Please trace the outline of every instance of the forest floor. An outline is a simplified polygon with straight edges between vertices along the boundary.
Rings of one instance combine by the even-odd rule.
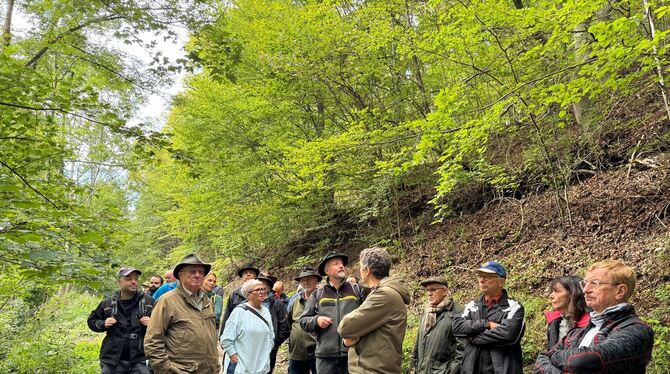
[[[414,303],[410,307],[410,320],[405,348],[410,347],[415,332],[411,331],[421,308],[423,293],[419,285],[420,280],[433,275],[444,275],[452,282],[451,289],[456,300],[464,304],[478,294],[472,270],[491,258],[500,261],[508,268],[509,276],[507,286],[511,294],[526,305],[527,326],[524,348],[524,360],[528,366],[544,344],[544,324],[541,311],[548,307],[547,283],[553,277],[565,274],[582,275],[589,264],[602,259],[621,259],[635,268],[638,278],[638,286],[632,301],[641,317],[655,320],[666,332],[670,322],[670,229],[670,154],[659,153],[651,157],[635,160],[616,169],[602,172],[567,188],[562,197],[567,198],[569,210],[558,213],[555,194],[550,191],[528,196],[520,200],[505,198],[490,202],[477,212],[448,219],[441,223],[431,225],[432,212],[423,212],[422,216],[406,220],[401,232],[405,235],[401,241],[403,249],[394,250],[395,263],[391,272],[406,281],[414,297]],[[365,245],[357,241],[339,250],[349,254],[352,260]],[[292,279],[294,274],[281,270],[274,272],[282,279]],[[349,274],[357,274],[357,261],[350,262]],[[276,268],[285,269],[292,259],[284,258]],[[279,364],[276,372],[284,372],[284,366]]]

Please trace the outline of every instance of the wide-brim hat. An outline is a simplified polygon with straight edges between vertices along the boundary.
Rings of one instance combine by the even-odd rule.
[[[241,278],[244,271],[249,270],[253,271],[256,275],[257,278],[260,273],[260,270],[254,266],[250,264],[247,264],[238,270],[238,276]]]
[[[207,264],[202,261],[194,254],[189,254],[184,257],[179,264],[176,265],[173,271],[175,278],[179,280],[179,273],[182,269],[184,267],[188,265],[199,265],[203,266],[204,270],[204,277],[208,274],[211,269],[211,264]]]
[[[323,259],[318,266],[318,271],[322,276],[326,276],[325,270],[325,266],[328,261],[334,258],[341,258],[342,261],[345,266],[348,264],[348,256],[332,251],[334,252],[329,252]]]
[[[264,281],[270,284],[270,290],[272,290],[274,286],[275,281],[273,281],[270,277],[262,273],[258,275],[256,279],[260,281]]]
[[[313,267],[309,267],[309,266],[303,268],[297,277],[293,278],[297,281],[299,281],[303,278],[309,277],[312,276],[317,277],[318,281],[320,281],[324,278],[316,271],[318,270]]]
[[[430,277],[420,282],[421,286],[425,287],[431,284],[441,284],[445,286],[446,287],[448,287],[448,282],[446,278],[440,277]]]

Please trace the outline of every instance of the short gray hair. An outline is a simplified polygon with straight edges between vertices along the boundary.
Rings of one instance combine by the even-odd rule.
[[[382,279],[390,275],[389,274],[391,265],[391,258],[386,249],[379,247],[365,248],[360,254],[360,262],[362,267],[367,267],[375,278]]]
[[[242,294],[246,297],[250,294],[257,285],[265,286],[263,282],[256,279],[252,279],[245,281],[245,283],[241,286],[241,290]]]

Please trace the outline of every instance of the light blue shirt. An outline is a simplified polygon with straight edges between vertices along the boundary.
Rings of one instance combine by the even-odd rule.
[[[177,288],[178,282],[176,281],[164,284],[156,290],[156,292],[152,295],[154,299],[154,300],[158,300],[162,295]]]
[[[235,374],[267,374],[270,369],[270,353],[274,344],[274,334],[271,316],[269,310],[261,305],[261,310],[255,309],[263,318],[267,324],[252,312],[243,309],[242,305],[246,305],[253,309],[248,303],[244,303],[235,308],[229,318],[221,338],[221,343],[225,352],[224,373],[226,372],[232,355],[237,354],[239,360],[235,370]]]

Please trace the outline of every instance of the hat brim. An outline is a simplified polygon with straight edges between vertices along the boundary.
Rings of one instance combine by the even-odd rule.
[[[319,264],[318,269],[319,274],[323,276],[326,276],[325,270],[325,266],[327,263],[329,261],[336,258],[340,258],[342,261],[345,267],[348,263],[348,256],[344,255],[337,255],[325,259]]]
[[[501,278],[505,278],[506,277],[502,276],[497,272],[490,269],[484,268],[480,268],[473,271],[476,273],[482,273],[490,275],[495,275]]]
[[[203,266],[204,270],[204,272],[203,276],[207,276],[209,273],[211,269],[211,265],[209,264],[179,264],[174,268],[173,272],[173,276],[178,280],[180,280],[179,273],[183,268],[184,267],[188,265],[199,266]]]
[[[117,278],[118,279],[128,276],[134,273],[137,273],[138,276],[141,276],[142,272],[136,269],[133,270],[127,273],[122,275],[118,275]]]
[[[295,281],[299,281],[304,278],[311,277],[315,277],[319,280],[317,281],[321,281],[323,278],[321,275],[317,274],[310,274],[306,275],[300,275],[294,278]]]
[[[433,279],[428,279],[430,280],[426,280],[419,283],[423,287],[425,287],[431,284],[438,284],[448,287],[448,285],[440,281]]]
[[[254,267],[245,267],[238,270],[238,277],[240,277],[241,278],[244,271],[249,270],[253,271],[256,275],[256,277],[258,277],[260,273],[260,270]]]
[[[270,290],[272,290],[275,282],[271,281],[273,280],[265,276],[258,276],[257,279],[258,280],[262,282],[267,283],[270,285]]]

